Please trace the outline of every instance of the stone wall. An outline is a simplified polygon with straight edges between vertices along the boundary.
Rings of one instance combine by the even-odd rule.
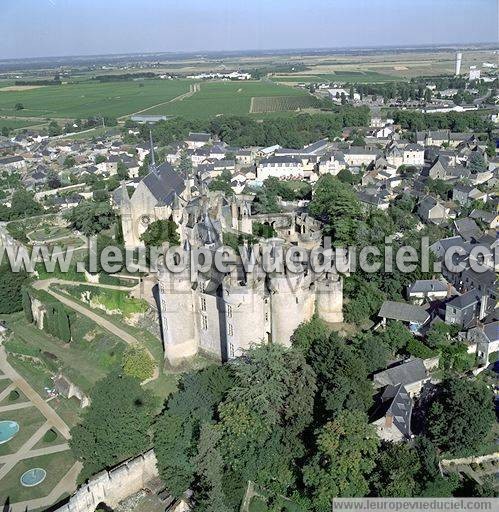
[[[66,504],[58,508],[54,512],[94,512],[99,504],[103,503],[112,508],[116,507],[120,501],[146,487],[149,482],[158,476],[156,465],[156,458],[153,450],[149,450],[143,454],[120,465],[108,471],[104,471],[92,477],[87,483],[83,485],[71,496]]]

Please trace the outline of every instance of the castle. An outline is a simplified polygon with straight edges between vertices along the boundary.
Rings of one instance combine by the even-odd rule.
[[[180,272],[171,272],[164,263],[158,269],[159,310],[165,357],[169,364],[174,365],[203,351],[222,361],[238,357],[254,343],[269,342],[290,346],[292,334],[297,327],[315,314],[329,323],[342,322],[343,284],[341,277],[333,272],[316,274],[306,267],[297,272],[265,272],[260,262],[251,269],[247,269],[239,259],[229,272],[220,272],[213,268],[206,272],[196,273],[194,280],[189,265]],[[182,178],[168,163],[157,167],[153,160],[149,173],[141,182],[130,199],[125,188],[121,201],[122,225],[126,247],[141,246],[140,236],[155,219],[171,219],[177,224],[182,246],[188,250],[203,247],[213,251],[223,245],[225,233],[252,235],[254,222],[270,225],[278,237],[258,242],[272,250],[278,247],[299,246],[307,250],[320,246],[322,239],[322,224],[304,212],[294,211],[286,213],[252,215],[251,206],[252,196],[237,195],[226,196],[221,192],[208,191],[205,183],[193,177]]]

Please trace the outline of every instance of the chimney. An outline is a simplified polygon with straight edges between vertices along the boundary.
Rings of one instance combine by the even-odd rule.
[[[385,416],[385,428],[390,429],[392,429],[391,428],[393,424],[393,415],[389,413],[388,412]]]
[[[452,294],[452,287],[451,283],[447,282],[447,298],[449,298]]]

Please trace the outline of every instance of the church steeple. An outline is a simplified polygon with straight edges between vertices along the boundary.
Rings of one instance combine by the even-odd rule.
[[[150,159],[149,170],[152,171],[156,170],[156,165],[154,151],[154,147],[152,134],[152,130],[151,129],[149,130],[150,134]]]

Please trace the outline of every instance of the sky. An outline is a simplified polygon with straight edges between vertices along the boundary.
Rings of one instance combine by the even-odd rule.
[[[422,45],[499,42],[499,0],[214,0],[0,0],[0,59],[32,57],[173,51],[180,52],[230,50],[248,50]]]

